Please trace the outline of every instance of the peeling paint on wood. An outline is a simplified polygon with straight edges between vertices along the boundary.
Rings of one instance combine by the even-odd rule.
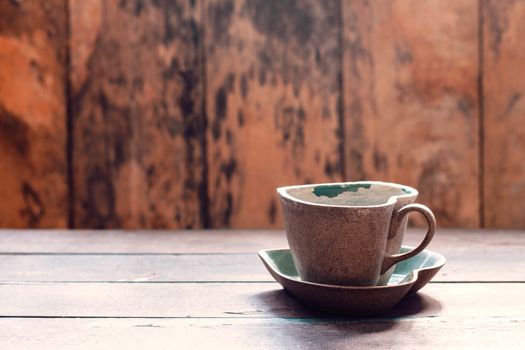
[[[74,117],[74,150],[73,165],[75,197],[75,226],[102,228],[114,227],[189,228],[202,226],[203,215],[200,203],[206,203],[203,175],[203,139],[206,125],[201,110],[201,78],[199,46],[201,41],[200,2],[176,1],[134,1],[70,0],[72,56],[72,102]]]
[[[483,0],[483,85],[484,133],[483,147],[484,151],[484,212],[486,227],[511,228],[525,228],[525,219],[523,203],[525,196],[525,165],[523,151],[525,144],[525,102],[522,97],[525,92],[524,68],[525,56],[525,44],[522,39],[525,34],[525,2],[509,0]]]
[[[67,225],[67,176],[65,151],[66,147],[66,101],[64,84],[66,80],[66,0],[53,0],[44,2],[32,1],[4,1],[0,3],[0,170],[2,180],[0,184],[0,227],[55,227],[62,228]]]
[[[427,204],[435,213],[440,226],[478,227],[479,221],[479,141],[477,81],[478,67],[478,2],[474,0],[432,1],[404,0],[400,1],[360,1],[344,2],[344,50],[343,54],[344,78],[345,120],[346,180],[386,180],[414,186],[420,190],[419,202]]]
[[[342,167],[341,163],[338,101],[341,93],[338,78],[340,74],[340,1],[273,1],[213,0],[208,2],[205,10],[207,31],[205,43],[207,78],[207,118],[211,128],[208,134],[208,147],[210,210],[211,224],[216,227],[282,227],[281,211],[276,202],[275,188],[280,185],[341,180]]]
[[[71,137],[73,225],[98,228],[282,227],[281,211],[274,192],[277,186],[303,183],[366,179],[389,180],[417,187],[421,193],[419,200],[434,209],[440,226],[476,227],[483,221],[489,227],[525,227],[520,201],[525,195],[525,167],[519,147],[524,137],[525,87],[519,71],[525,58],[525,47],[520,39],[525,32],[525,3],[517,0],[392,0],[367,1],[261,0],[52,0],[42,4],[37,1],[3,1],[0,6],[0,171],[2,175],[0,213],[0,227],[65,227],[68,219],[67,137]],[[67,75],[69,71],[71,125],[66,124]],[[70,68],[66,56],[70,42]]]

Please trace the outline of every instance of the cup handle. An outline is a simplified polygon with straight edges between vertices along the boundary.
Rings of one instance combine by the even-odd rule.
[[[401,261],[412,257],[423,251],[433,238],[435,232],[436,224],[435,216],[427,206],[416,203],[409,204],[401,208],[396,214],[391,225],[389,238],[392,238],[392,234],[396,233],[405,216],[414,211],[421,213],[426,219],[428,226],[428,230],[422,242],[414,249],[408,252],[386,256],[383,261],[380,274],[382,274],[389,270],[392,266]]]

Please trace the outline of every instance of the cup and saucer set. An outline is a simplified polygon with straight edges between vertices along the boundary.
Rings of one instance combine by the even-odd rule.
[[[286,234],[290,249],[270,249],[258,251],[259,256],[271,275],[290,295],[307,305],[322,311],[349,316],[378,315],[391,309],[403,298],[416,292],[427,284],[447,261],[442,255],[425,249],[433,237],[436,226],[435,217],[428,207],[415,203],[419,191],[408,186],[376,181],[355,182],[303,185],[283,187],[277,189],[283,210]],[[422,242],[416,247],[402,246],[407,223],[407,215],[412,212],[418,212],[424,216],[428,225],[428,230]]]

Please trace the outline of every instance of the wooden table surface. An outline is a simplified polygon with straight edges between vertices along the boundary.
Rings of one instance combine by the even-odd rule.
[[[268,274],[256,255],[257,249],[286,247],[285,235],[280,231],[245,230],[227,231],[42,231],[0,230],[0,349],[118,348],[177,349],[225,348],[274,349],[332,349],[378,347],[391,348],[504,348],[519,349],[525,345],[525,231],[491,231],[439,230],[428,248],[446,255],[447,263],[434,280],[416,295],[406,298],[392,311],[380,317],[356,319],[336,317],[310,310],[292,299]],[[422,233],[408,230],[406,244],[415,244],[421,239]]]

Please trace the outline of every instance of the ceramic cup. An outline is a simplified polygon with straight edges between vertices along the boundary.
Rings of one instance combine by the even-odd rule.
[[[277,189],[283,208],[286,233],[293,259],[301,279],[312,282],[327,284],[361,286],[386,285],[396,263],[416,255],[426,247],[434,235],[436,224],[434,215],[428,207],[414,202],[418,194],[416,189],[403,185],[373,181],[305,185],[282,187]],[[420,245],[409,252],[399,253],[406,228],[408,214],[415,211],[421,213],[428,223],[428,231]]]

